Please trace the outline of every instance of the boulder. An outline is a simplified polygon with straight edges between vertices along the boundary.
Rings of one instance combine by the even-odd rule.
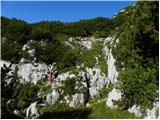
[[[36,104],[37,106],[37,101],[33,103],[31,103],[31,104],[27,109],[26,113],[26,117],[29,118],[30,118],[34,119],[38,117],[39,115],[37,111]]]
[[[58,92],[54,91],[52,93],[48,93],[46,96],[46,103],[51,104],[55,104],[57,102],[60,95]]]
[[[106,103],[107,106],[111,108],[116,108],[119,106],[115,106],[113,103],[113,100],[117,100],[116,101],[120,99],[121,99],[121,92],[117,90],[116,90],[114,87],[110,93],[109,91],[108,97]]]
[[[127,110],[131,113],[134,113],[136,115],[134,116],[141,117],[142,115],[142,114],[140,110],[140,106],[134,105],[132,107]]]

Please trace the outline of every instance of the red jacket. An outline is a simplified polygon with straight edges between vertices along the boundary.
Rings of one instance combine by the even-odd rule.
[[[49,71],[48,80],[51,81],[53,80],[53,74],[52,70]]]

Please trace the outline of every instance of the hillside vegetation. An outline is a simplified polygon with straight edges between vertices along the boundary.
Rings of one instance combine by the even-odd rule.
[[[19,20],[15,18],[9,19],[1,16],[1,33],[2,37],[1,42],[1,59],[13,63],[9,66],[5,65],[1,66],[1,108],[2,118],[30,118],[26,114],[27,108],[33,103],[37,103],[38,118],[46,119],[47,118],[88,118],[93,119],[102,118],[106,119],[117,118],[143,118],[146,114],[146,110],[154,107],[153,103],[158,101],[159,89],[159,5],[158,1],[145,1],[141,2],[136,2],[135,5],[129,6],[120,11],[110,19],[109,18],[99,17],[93,19],[83,20],[76,22],[66,23],[59,21],[43,21],[30,24],[22,20]],[[33,84],[32,80],[23,82],[18,71],[24,64],[30,64],[33,68],[41,65],[48,66],[54,63],[56,63],[60,78],[60,79],[64,79],[54,86],[48,82],[46,76]],[[118,107],[109,108],[105,103],[114,88],[118,89],[121,93],[121,99],[113,101],[113,105]],[[76,94],[81,95],[81,93],[86,93],[87,95],[83,105],[81,104],[75,107],[70,107],[66,101],[72,101]],[[126,111],[134,105],[141,106],[141,112],[145,114],[140,117]],[[47,102],[47,95],[55,93],[57,98],[57,102]],[[114,69],[109,67],[112,62],[116,67],[116,71],[107,71]],[[108,76],[111,73],[115,79],[111,80]],[[159,116],[159,109],[156,109],[156,115]],[[99,93],[94,96],[94,90]],[[33,55],[32,55],[27,51],[32,51]],[[41,72],[41,70],[37,70],[36,73]],[[117,82],[111,82],[115,80],[117,78]],[[15,110],[20,111],[15,114]],[[111,59],[113,53],[114,59]],[[14,67],[17,65],[21,67]],[[13,72],[11,68],[15,69]],[[69,76],[74,76],[73,78]]]

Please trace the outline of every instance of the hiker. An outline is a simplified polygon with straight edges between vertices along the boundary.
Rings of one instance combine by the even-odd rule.
[[[49,68],[48,79],[49,81],[53,81],[54,78],[55,80],[58,76],[59,72],[56,66],[54,67],[54,71],[53,69],[53,65],[55,65],[55,62],[52,66],[51,64],[50,70]]]
[[[51,65],[48,76],[48,80],[51,81],[53,80],[53,67]]]

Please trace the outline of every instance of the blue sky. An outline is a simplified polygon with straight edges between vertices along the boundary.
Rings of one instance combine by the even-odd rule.
[[[59,20],[65,22],[70,22],[77,21],[81,19],[86,19],[98,17],[108,17],[110,18],[120,10],[125,7],[130,5],[134,4],[134,1],[103,1],[99,2],[95,1],[90,2],[84,1],[59,1],[60,2],[52,1],[22,1],[24,2],[20,1],[4,1],[2,2],[1,3],[1,16],[4,16],[9,18],[13,18],[13,17],[24,20],[30,23],[38,22],[44,20],[50,20],[48,21],[55,20]]]

